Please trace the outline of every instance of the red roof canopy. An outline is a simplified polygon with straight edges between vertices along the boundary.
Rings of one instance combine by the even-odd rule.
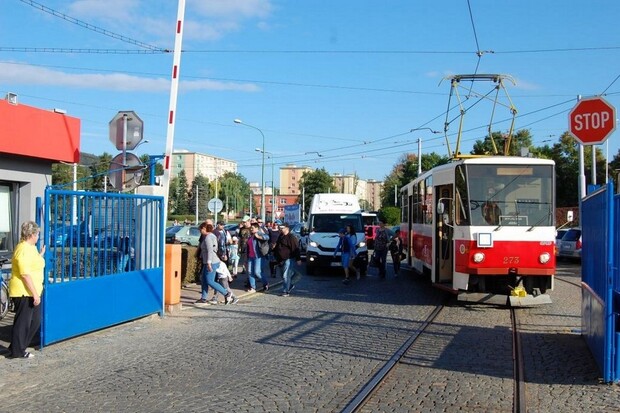
[[[20,155],[37,158],[75,163],[79,162],[80,134],[80,119],[70,116],[21,104],[14,105],[5,100],[0,100],[0,153]]]

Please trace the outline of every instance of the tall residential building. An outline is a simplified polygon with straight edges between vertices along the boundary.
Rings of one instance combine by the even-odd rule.
[[[302,192],[302,188],[298,185],[301,178],[305,172],[311,172],[315,170],[308,166],[301,166],[299,167],[292,164],[280,167],[280,194],[287,195],[298,195]]]
[[[381,207],[381,193],[383,189],[383,182],[375,180],[368,180],[366,183],[366,199],[369,203],[373,211],[379,210]]]
[[[237,173],[237,163],[233,161],[201,153],[179,150],[173,152],[172,157],[171,177],[173,178],[179,175],[180,171],[184,169],[189,185],[193,182],[194,178],[199,174],[211,181],[212,181],[228,172]]]

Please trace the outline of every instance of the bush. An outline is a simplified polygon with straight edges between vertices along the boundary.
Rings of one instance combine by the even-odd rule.
[[[197,248],[198,247],[182,245],[181,260],[181,270],[182,278],[181,280],[183,285],[191,283],[200,283],[200,277],[199,272],[201,268],[201,265],[199,265],[199,260],[196,256]]]

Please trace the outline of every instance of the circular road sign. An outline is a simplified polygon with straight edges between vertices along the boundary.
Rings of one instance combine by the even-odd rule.
[[[616,119],[615,108],[604,99],[600,97],[581,99],[569,113],[569,130],[576,140],[585,145],[594,145],[603,143],[615,129],[616,125]]]
[[[131,111],[119,111],[109,123],[109,140],[115,145],[118,150],[132,150],[143,140],[143,122],[135,112]],[[125,118],[127,123],[127,131],[125,136],[124,127]],[[123,143],[124,139],[126,142],[125,149]]]
[[[213,198],[208,201],[208,210],[213,213],[219,213],[223,208],[223,202],[219,199],[217,198]]]

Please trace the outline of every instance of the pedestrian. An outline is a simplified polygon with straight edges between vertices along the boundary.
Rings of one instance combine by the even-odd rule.
[[[276,264],[276,260],[274,254],[274,249],[277,241],[281,234],[280,229],[277,224],[269,222],[267,225],[268,227],[268,231],[270,248],[270,252],[268,258],[271,277],[276,277],[276,270],[275,268]]]
[[[248,216],[244,216],[243,220],[240,225],[239,230],[239,245],[240,265],[242,269],[242,272],[247,272],[248,265],[247,244],[248,239],[251,237],[250,225],[249,222],[250,218]],[[249,288],[249,282],[248,285]]]
[[[224,227],[225,223],[222,221],[218,221],[216,227],[213,232],[216,237],[218,241],[217,254],[221,261],[226,265],[228,264],[227,245],[227,232]]]
[[[247,266],[248,274],[249,287],[246,291],[251,292],[256,292],[256,279],[260,279],[262,281],[265,291],[268,291],[269,287],[269,283],[262,271],[262,265],[264,256],[266,256],[268,252],[261,252],[261,244],[268,241],[268,235],[261,231],[260,231],[258,223],[254,223],[250,225],[251,236],[247,241],[248,267]]]
[[[33,221],[26,221],[21,226],[20,241],[14,251],[12,258],[12,275],[9,281],[9,296],[13,299],[15,313],[12,331],[11,343],[8,347],[12,358],[31,358],[35,356],[26,350],[38,331],[41,323],[41,304],[43,289],[44,271],[45,261],[43,257],[45,253],[45,245],[38,251],[36,246],[40,233],[40,227]]]
[[[389,249],[392,258],[394,269],[394,274],[396,278],[399,274],[402,254],[403,254],[403,242],[400,236],[400,229],[396,229],[395,233],[390,242]]]
[[[386,262],[388,250],[388,246],[390,241],[390,237],[386,228],[385,227],[385,223],[382,219],[379,222],[379,227],[376,231],[374,242],[374,254],[376,258],[376,263],[379,270],[379,277],[383,280],[386,276]]]
[[[228,246],[228,250],[229,262],[232,266],[232,272],[233,278],[236,278],[238,270],[239,258],[239,250],[238,239],[235,235],[232,238],[232,243]]]
[[[355,232],[350,225],[349,225],[339,231],[339,240],[334,252],[334,258],[337,254],[337,252],[341,252],[341,261],[345,276],[343,283],[347,286],[350,282],[350,272],[353,271],[356,275],[356,279],[359,280],[360,276],[358,270],[354,267],[353,262],[356,255],[356,245],[357,241]]]
[[[221,263],[217,253],[218,242],[216,237],[213,233],[213,224],[202,223],[199,228],[204,237],[201,246],[201,259],[203,266],[201,277],[201,284],[202,286],[201,297],[196,303],[207,303],[208,291],[208,286],[221,294],[225,297],[225,304],[236,304],[238,300],[231,291],[224,289],[220,284],[216,282],[216,272]],[[217,299],[215,296],[209,303],[217,304]]]
[[[296,237],[290,233],[289,225],[285,224],[281,226],[281,233],[278,238],[274,247],[274,255],[276,263],[276,271],[283,277],[283,287],[282,296],[288,297],[293,287],[292,282],[292,277],[294,273],[294,262],[296,262],[299,266],[301,263],[299,243]]]

